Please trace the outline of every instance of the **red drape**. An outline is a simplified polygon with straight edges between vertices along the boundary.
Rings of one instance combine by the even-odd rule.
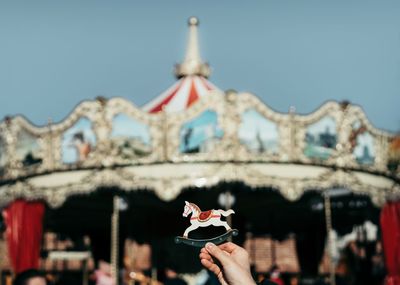
[[[387,276],[385,282],[386,285],[400,285],[400,201],[395,202],[388,202],[382,210],[380,220],[381,220],[382,238],[385,257],[385,261],[388,275]]]
[[[21,272],[27,269],[38,268],[39,264],[39,258],[42,235],[42,222],[45,209],[43,202],[29,202],[22,200],[16,200],[3,210],[3,215],[6,226],[6,232],[10,261],[15,273]]]

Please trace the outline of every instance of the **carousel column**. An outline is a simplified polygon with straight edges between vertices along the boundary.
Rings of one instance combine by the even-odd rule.
[[[327,238],[328,256],[329,261],[330,281],[330,285],[336,285],[335,274],[335,268],[332,257],[333,244],[332,237],[332,221],[331,202],[328,190],[324,192],[324,198],[325,219],[326,225]]]
[[[111,276],[113,280],[113,285],[119,285],[119,255],[120,247],[119,243],[120,233],[120,211],[124,211],[128,209],[128,205],[125,199],[116,195],[113,198],[113,210],[111,218],[111,254],[110,252],[111,260]]]
[[[119,283],[118,272],[119,272],[118,268],[118,264],[119,234],[119,198],[116,194],[113,198],[113,211],[111,221],[111,274],[113,281],[113,285],[118,285]]]

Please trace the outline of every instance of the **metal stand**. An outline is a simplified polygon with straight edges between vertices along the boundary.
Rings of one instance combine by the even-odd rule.
[[[325,217],[327,236],[328,249],[328,253],[330,272],[330,285],[336,285],[335,274],[335,269],[332,258],[332,245],[333,247],[332,240],[332,234],[331,236],[332,228],[332,220],[331,203],[329,193],[326,191],[324,194],[324,201]]]

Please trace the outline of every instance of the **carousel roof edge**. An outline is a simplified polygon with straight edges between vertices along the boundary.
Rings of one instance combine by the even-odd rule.
[[[384,176],[360,171],[350,171],[313,165],[284,164],[268,163],[208,163],[204,162],[187,165],[187,163],[169,164],[171,163],[136,166],[128,166],[119,168],[85,169],[57,172],[16,181],[0,186],[0,206],[4,206],[16,199],[21,198],[29,200],[43,200],[51,207],[60,207],[70,196],[79,195],[87,195],[101,188],[119,189],[124,191],[151,190],[161,199],[165,201],[170,201],[176,198],[184,189],[191,188],[202,190],[210,188],[223,182],[241,182],[252,188],[269,188],[276,189],[287,199],[291,201],[297,200],[307,191],[312,190],[322,192],[334,188],[346,188],[357,194],[369,196],[374,204],[380,208],[386,201],[400,196],[400,183]]]
[[[396,131],[384,129],[375,126],[372,121],[368,117],[367,113],[361,105],[353,103],[347,100],[343,100],[341,101],[330,99],[323,102],[309,112],[303,112],[299,113],[295,107],[296,106],[291,106],[287,112],[280,111],[274,108],[267,104],[256,94],[249,91],[238,92],[232,89],[225,91],[226,94],[230,93],[234,94],[235,92],[239,97],[244,97],[244,101],[252,101],[261,106],[265,109],[278,115],[285,116],[292,114],[299,117],[322,116],[328,110],[334,108],[338,110],[347,110],[351,109],[361,115],[364,121],[368,123],[369,129],[375,130],[377,132],[388,137],[400,136],[400,131]]]
[[[208,96],[202,97],[193,104],[187,109],[181,112],[168,114],[166,116],[177,117],[191,117],[185,114],[191,114],[195,109],[213,108],[212,104],[225,99],[229,101],[229,97],[236,97],[239,102],[249,103],[256,108],[261,109],[276,117],[285,117],[292,114],[298,118],[323,117],[330,110],[334,110],[351,111],[359,116],[371,131],[379,135],[390,137],[399,136],[400,133],[375,127],[371,120],[368,118],[367,114],[361,106],[347,101],[341,101],[329,100],[323,103],[312,111],[307,113],[297,113],[294,108],[290,108],[287,113],[276,110],[261,100],[261,98],[255,94],[250,92],[236,92],[233,88],[224,92],[220,90],[212,90]],[[54,130],[71,125],[81,117],[85,117],[85,112],[87,117],[95,120],[96,113],[105,112],[107,108],[113,108],[117,106],[121,109],[122,105],[127,112],[136,114],[139,117],[145,119],[144,121],[152,121],[156,120],[161,116],[162,112],[149,114],[133,102],[126,98],[117,96],[109,98],[99,96],[92,100],[83,100],[76,105],[71,112],[58,122],[53,122],[50,118],[47,125],[37,125],[24,115],[20,114],[12,116],[5,116],[0,122],[0,128],[6,127],[12,123],[16,124],[35,134],[39,135],[48,131],[50,126]]]
[[[47,131],[50,125],[54,129],[67,124],[67,122],[74,121],[81,117],[84,117],[86,111],[88,114],[88,118],[92,114],[96,112],[100,112],[104,110],[107,106],[112,106],[118,104],[127,104],[127,109],[132,110],[145,116],[157,116],[157,114],[150,115],[144,111],[138,106],[128,99],[123,97],[117,96],[108,98],[101,96],[97,96],[96,98],[83,100],[76,104],[74,108],[63,118],[56,122],[54,122],[50,116],[47,125],[40,125],[33,122],[28,118],[24,115],[20,114],[12,115],[8,115],[3,118],[0,122],[0,127],[9,125],[11,123],[15,123],[34,133],[39,133]]]

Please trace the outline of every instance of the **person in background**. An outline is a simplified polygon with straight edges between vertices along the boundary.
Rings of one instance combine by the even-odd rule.
[[[273,265],[271,268],[270,273],[270,280],[278,285],[285,285],[285,284],[281,277],[281,273],[279,267],[277,265]]]
[[[99,259],[98,268],[99,269],[95,270],[94,274],[96,282],[96,285],[114,285],[113,278],[112,280],[111,273],[111,265],[107,262]]]
[[[48,284],[46,279],[44,275],[39,271],[35,269],[30,269],[22,272],[16,275],[16,277],[13,282],[13,285],[46,285]]]
[[[266,279],[266,277],[264,273],[259,273],[256,275],[256,279],[257,283],[261,283],[262,282]]]
[[[386,271],[384,261],[383,250],[382,245],[380,241],[377,241],[375,245],[375,251],[372,256],[371,259],[371,268],[372,266],[371,273],[371,284],[376,285],[380,285],[382,284],[386,274]]]
[[[289,280],[289,285],[298,285],[300,284],[299,280],[299,276],[297,275],[292,275]]]
[[[165,276],[166,278],[164,282],[164,285],[187,285],[187,284],[184,280],[179,277],[176,271],[172,268],[167,267],[165,270]]]
[[[227,242],[218,246],[212,243],[207,243],[205,247],[201,249],[199,256],[202,265],[215,274],[222,285],[255,285],[256,283],[251,275],[249,257],[248,252],[243,248],[231,242]],[[261,285],[270,285],[277,284],[265,280]]]

